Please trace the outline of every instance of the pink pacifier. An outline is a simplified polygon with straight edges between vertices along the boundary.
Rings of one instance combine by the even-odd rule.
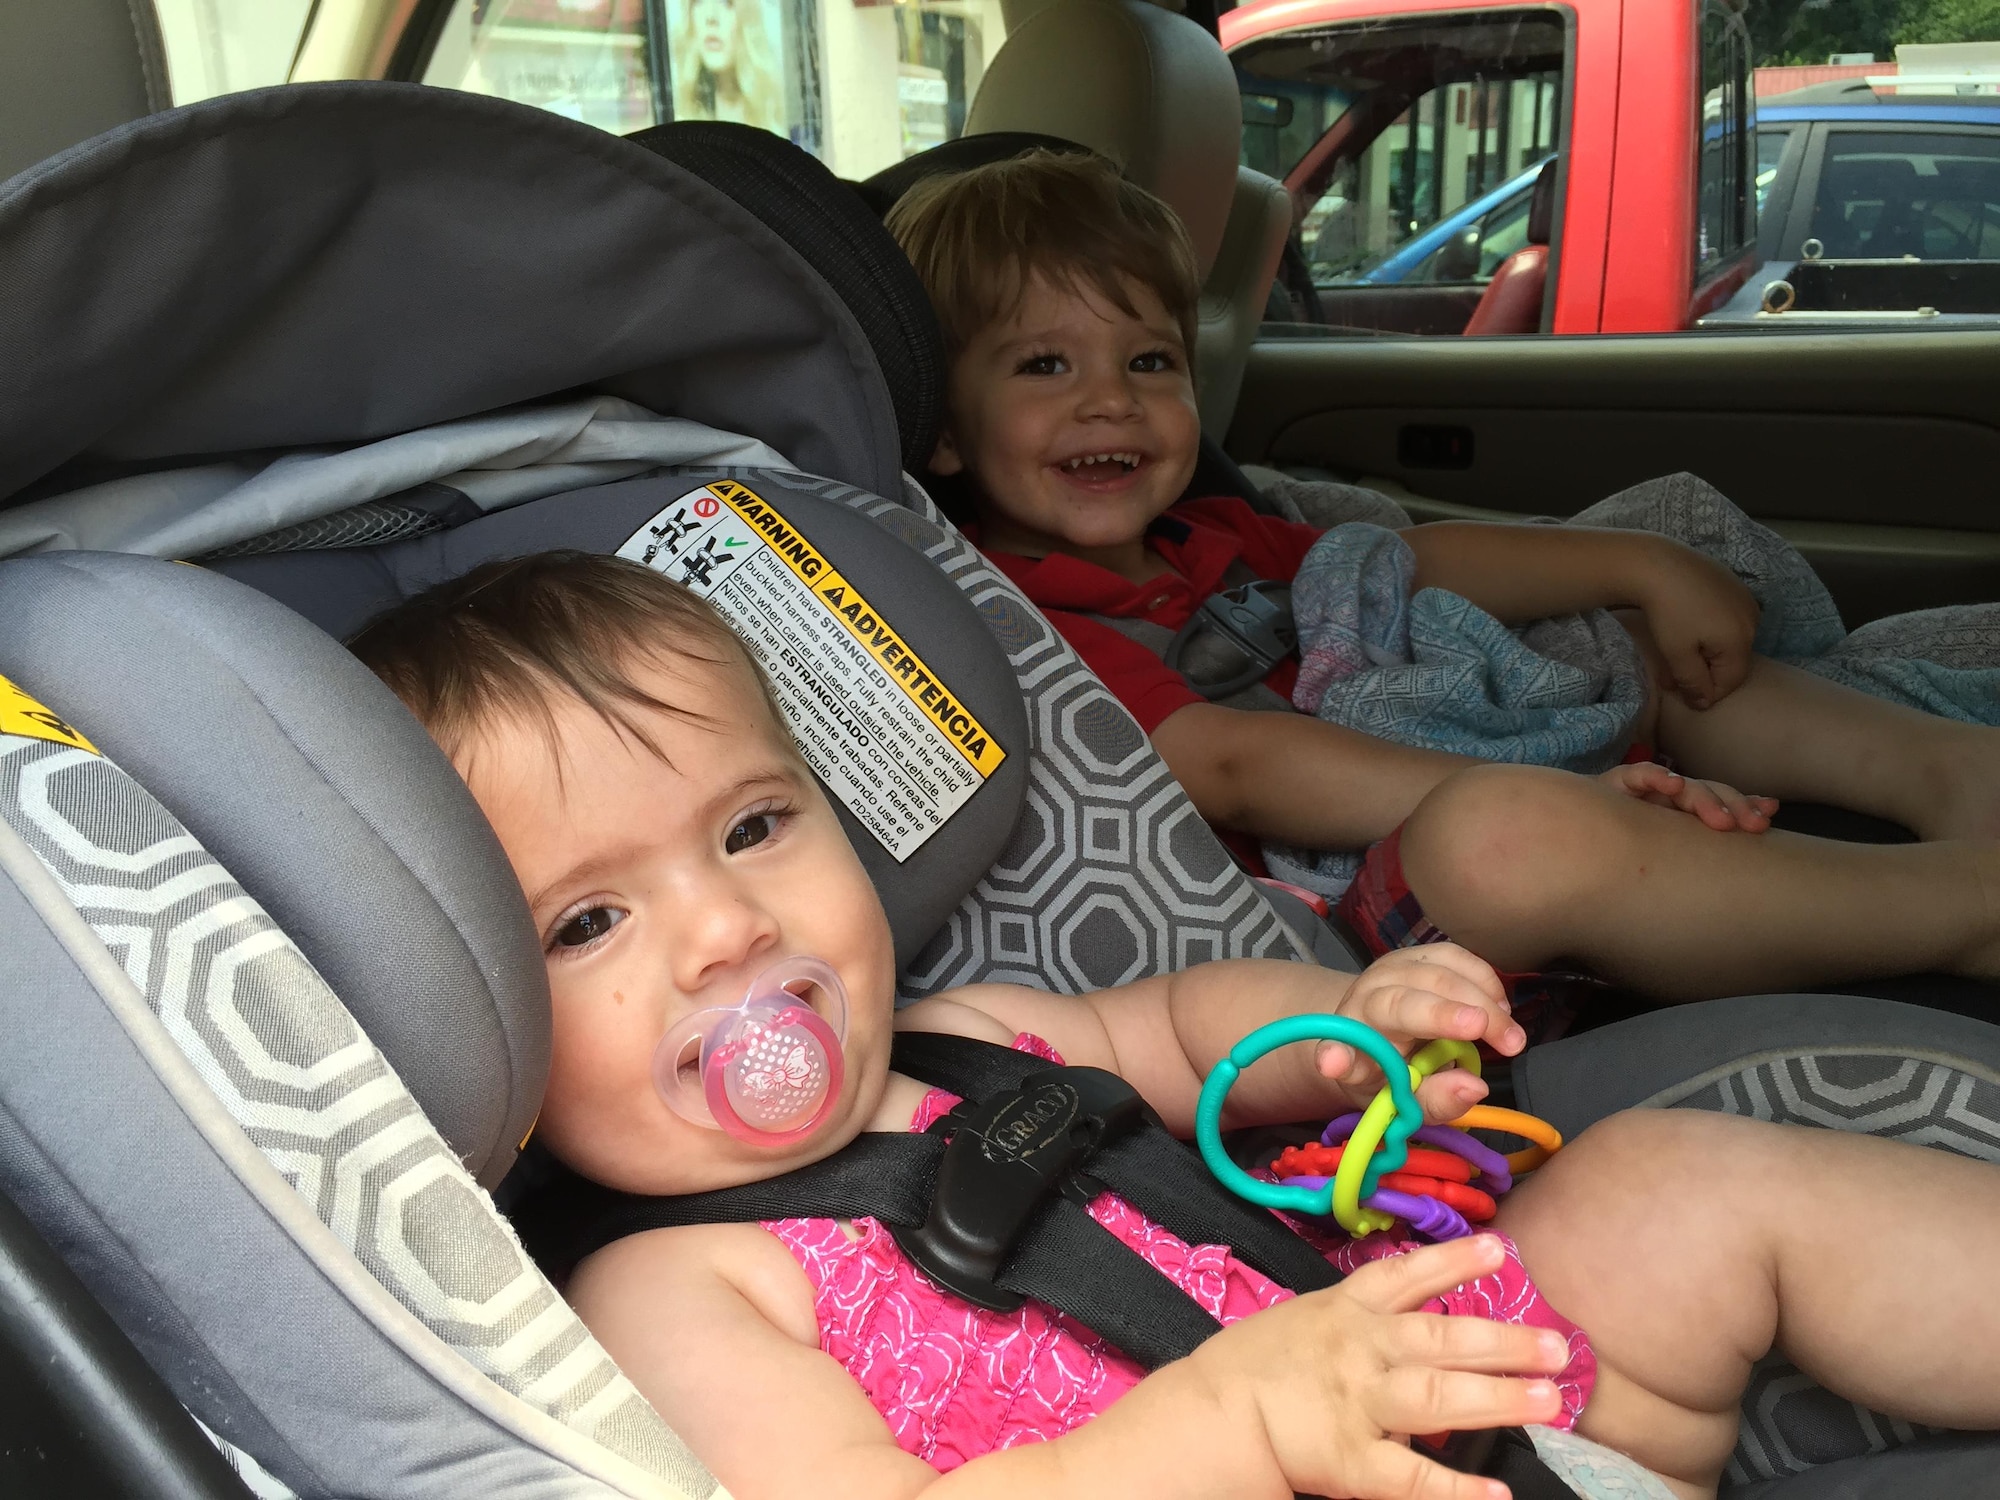
[[[654,1056],[654,1079],[660,1095],[674,1111],[692,1123],[720,1129],[755,1146],[784,1147],[805,1139],[822,1124],[838,1100],[844,1076],[842,1045],[848,1016],[843,984],[831,965],[800,955],[780,961],[758,974],[737,1006],[707,1008],[685,1016],[668,1029]]]

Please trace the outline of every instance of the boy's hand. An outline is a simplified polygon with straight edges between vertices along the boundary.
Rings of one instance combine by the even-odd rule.
[[[1504,987],[1490,964],[1451,943],[1434,943],[1390,952],[1377,960],[1352,981],[1336,1011],[1373,1027],[1405,1055],[1434,1037],[1485,1042],[1504,1055],[1512,1056],[1525,1045],[1525,1033],[1512,1021]],[[1315,1064],[1321,1075],[1336,1082],[1351,1107],[1365,1107],[1384,1084],[1380,1070],[1366,1056],[1343,1044],[1323,1041],[1315,1052]],[[1452,1067],[1423,1081],[1417,1092],[1428,1122],[1453,1120],[1486,1096],[1486,1085],[1468,1071]]]
[[[1761,607],[1732,571],[1690,548],[1672,542],[1658,549],[1640,585],[1639,601],[1658,667],[1671,687],[1692,709],[1705,709],[1722,700],[1742,684],[1749,672]]]
[[[1560,1412],[1561,1395],[1551,1380],[1513,1377],[1555,1375],[1567,1363],[1567,1343],[1555,1332],[1473,1318],[1417,1313],[1429,1299],[1498,1268],[1504,1254],[1497,1238],[1480,1234],[1364,1265],[1337,1286],[1292,1299],[1233,1325],[1201,1346],[1188,1362],[1229,1414],[1258,1428],[1289,1488],[1299,1492],[1366,1500],[1505,1500],[1509,1490],[1497,1481],[1451,1471],[1408,1447],[1407,1435],[1550,1422]]]
[[[1750,795],[1718,782],[1690,779],[1651,762],[1617,766],[1599,778],[1640,800],[1688,813],[1716,831],[1767,832],[1779,804],[1777,799]]]

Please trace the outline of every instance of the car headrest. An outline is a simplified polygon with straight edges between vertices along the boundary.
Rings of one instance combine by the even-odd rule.
[[[332,639],[261,593],[202,569],[117,554],[62,552],[0,562],[0,630],[6,675],[41,702],[55,704],[249,888],[342,999],[470,1171],[489,1186],[504,1174],[538,1110],[546,1076],[550,1024],[543,964],[522,896],[496,840],[454,770],[398,700]]]
[[[1193,22],[1143,0],[1053,0],[1010,34],[990,63],[968,111],[965,133],[1035,132],[1073,141],[1111,157],[1132,179],[1167,201],[1187,226],[1204,281],[1218,252],[1236,192],[1242,109],[1233,69],[1214,37]]]
[[[171,92],[166,58],[153,5],[132,5],[129,0],[67,0],[63,5],[9,6],[6,19],[6,45],[0,48],[0,181],[80,141],[132,119],[169,107]]]
[[[658,125],[626,137],[697,175],[755,214],[827,282],[856,318],[869,341],[896,408],[905,470],[920,472],[932,457],[941,410],[945,378],[941,332],[921,281],[866,199],[857,203],[854,185],[844,183],[807,151],[766,130],[735,123],[692,120]]]
[[[1553,155],[1544,164],[1532,188],[1526,232],[1527,243],[1547,246],[1551,241],[1561,158]]]
[[[949,576],[881,523],[838,501],[848,488],[785,471],[695,471],[656,474],[538,500],[446,530],[374,546],[218,559],[208,565],[273,596],[336,637],[346,638],[380,611],[488,561],[562,548],[629,555],[707,593],[752,646],[792,716],[795,737],[820,779],[888,914],[900,967],[917,953],[1003,853],[1027,796],[1028,726],[1020,685],[1000,644]]]
[[[910,156],[852,187],[879,216],[884,216],[911,187],[928,176],[961,172],[1040,149],[1060,153],[1089,153],[1092,148],[1060,137],[1029,131],[1010,131],[961,136]]]

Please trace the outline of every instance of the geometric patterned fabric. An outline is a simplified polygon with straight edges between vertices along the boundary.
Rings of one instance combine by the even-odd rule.
[[[265,912],[150,794],[105,758],[46,740],[0,735],[0,819],[23,840],[119,964],[171,1041],[242,1131],[385,1290],[451,1349],[509,1392],[697,1500],[714,1493],[717,1484],[618,1369],[524,1253],[512,1232],[324,981]]]
[[[1023,811],[1007,849],[900,977],[900,992],[907,1001],[969,982],[1010,982],[1072,995],[1221,958],[1262,957],[1312,962],[1290,929],[1211,832],[1137,725],[1027,599],[983,559],[911,481],[900,504],[839,483],[785,474],[785,484],[858,509],[925,555],[959,586],[999,642],[1017,676],[1029,712],[1030,780]]]
[[[1893,1053],[1831,1050],[1811,1054],[1768,1057],[1737,1064],[1724,1076],[1696,1080],[1649,1104],[1709,1110],[1766,1120],[1884,1136],[2000,1164],[2000,1081],[1940,1062]],[[1799,1474],[1816,1465],[1883,1452],[1930,1434],[1932,1430],[1877,1413],[1831,1394],[1775,1353],[1757,1366],[1745,1396],[1738,1443],[1725,1474],[1725,1486]]]

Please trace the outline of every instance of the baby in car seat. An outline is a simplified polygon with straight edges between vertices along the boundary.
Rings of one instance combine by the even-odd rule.
[[[1504,1485],[1443,1469],[1408,1446],[1405,1435],[1526,1424],[1573,1428],[1653,1469],[1676,1496],[1711,1495],[1737,1435],[1736,1407],[1753,1365],[1774,1343],[1834,1390],[1910,1420],[1959,1428],[2000,1426],[2000,1313],[1989,1294],[1984,1252],[2000,1233],[2000,1171],[1938,1150],[1690,1111],[1642,1111],[1592,1127],[1504,1202],[1495,1233],[1414,1250],[1384,1234],[1331,1247],[1346,1280],[1294,1298],[1218,1247],[1186,1246],[1107,1193],[1089,1211],[1228,1325],[1189,1357],[1150,1373],[1044,1307],[996,1313],[957,1302],[920,1276],[876,1221],[788,1220],[646,1231],[611,1243],[578,1266],[567,1295],[625,1371],[737,1497],[1067,1494],[1500,1498]],[[1448,943],[1390,954],[1358,977],[1282,961],[1223,961],[1075,999],[986,983],[895,1009],[892,943],[884,912],[748,653],[705,603],[638,564],[569,553],[490,564],[380,618],[352,643],[451,757],[500,838],[540,933],[553,1000],[552,1053],[538,1137],[572,1170],[625,1193],[677,1194],[766,1180],[834,1153],[861,1132],[921,1130],[952,1102],[889,1068],[892,1031],[951,1032],[1121,1074],[1182,1134],[1207,1071],[1244,1032],[1292,1012],[1335,1011],[1376,1026],[1401,1048],[1435,1036],[1481,1041],[1510,1056],[1525,1044],[1490,967]],[[1251,1066],[1232,1095],[1230,1124],[1326,1117],[1370,1098],[1381,1080],[1347,1047],[1298,1044]],[[764,1082],[784,1115],[754,1129],[724,1103],[696,1038],[754,1011],[797,1039]],[[1419,1090],[1429,1119],[1453,1119],[1486,1091],[1473,1075],[1448,1071]],[[786,984],[778,1020],[746,998]]]
[[[1097,157],[1037,153],[918,183],[887,219],[935,302],[951,359],[946,414],[932,469],[970,493],[976,543],[1025,592],[1134,715],[1205,818],[1220,829],[1317,850],[1371,847],[1340,911],[1374,953],[1449,936],[1510,973],[1574,962],[1668,1000],[1921,971],[2000,972],[2000,732],[1918,713],[1750,654],[1759,608],[1730,570],[1668,538],[1638,531],[1447,522],[1407,528],[1419,588],[1454,591],[1510,624],[1599,608],[1614,608],[1652,666],[1653,691],[1635,737],[1668,753],[1686,777],[1643,758],[1595,777],[1405,747],[1301,714],[1252,712],[1205,701],[1157,655],[1104,620],[1179,628],[1232,569],[1289,582],[1320,533],[1225,496],[1179,502],[1196,467],[1199,424],[1189,369],[1199,283],[1186,233],[1170,209]],[[1735,786],[1892,817],[1932,842],[1895,849],[1767,833],[1777,802]],[[1288,699],[1297,662],[1284,660],[1265,681]]]

